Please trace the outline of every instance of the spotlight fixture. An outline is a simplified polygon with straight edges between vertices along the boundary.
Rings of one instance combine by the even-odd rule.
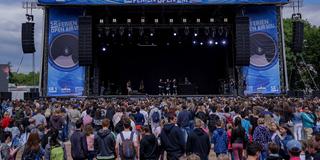
[[[131,23],[132,22],[131,19],[127,19],[127,23]]]
[[[198,17],[196,20],[197,23],[200,23],[201,21],[200,17],[199,19]]]
[[[102,20],[101,18],[99,21],[100,24],[103,24],[104,22],[103,18]]]
[[[187,23],[187,19],[185,18],[184,17],[182,21],[184,22],[182,23]]]
[[[228,18],[224,18],[224,22],[227,23],[228,22]]]
[[[210,23],[214,23],[214,18],[210,18]]]
[[[197,42],[195,40],[191,42],[194,44],[194,46]]]
[[[115,18],[113,18],[112,21],[113,23],[117,23],[117,19]]]
[[[145,18],[141,18],[141,23],[145,23]]]
[[[154,23],[157,23],[155,24],[159,23],[159,19],[154,19]]]
[[[203,44],[203,42],[200,42],[201,47]]]
[[[213,45],[213,40],[209,40],[208,43],[210,46]]]
[[[223,39],[221,42],[221,44],[225,46],[227,44],[227,40]]]
[[[194,31],[194,37],[197,37],[199,33],[199,32],[198,28],[195,28]]]
[[[106,52],[107,48],[106,50],[106,47],[102,47],[102,51],[105,52]]]
[[[215,45],[218,45],[219,44],[216,40],[215,43]]]
[[[173,23],[173,19],[169,19],[169,22],[172,23]]]

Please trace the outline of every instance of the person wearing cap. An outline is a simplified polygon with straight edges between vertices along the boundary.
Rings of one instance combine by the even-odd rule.
[[[290,158],[290,160],[301,160],[300,158],[300,154],[302,150],[302,146],[300,142],[296,140],[290,140],[286,145]]]

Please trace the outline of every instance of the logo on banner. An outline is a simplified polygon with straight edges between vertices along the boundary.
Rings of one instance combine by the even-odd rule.
[[[276,48],[276,44],[272,37],[262,32],[257,32],[250,35],[250,64],[256,67],[266,67],[273,63],[276,59],[277,55]]]
[[[61,34],[55,38],[52,42],[50,48],[50,57],[54,64],[62,68],[71,68],[77,66],[78,62],[78,40],[77,36],[70,34]]]

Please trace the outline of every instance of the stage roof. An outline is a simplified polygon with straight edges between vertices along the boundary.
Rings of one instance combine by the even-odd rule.
[[[247,4],[275,4],[288,3],[288,0],[38,0],[40,5],[189,5],[222,5],[226,4],[226,5]]]

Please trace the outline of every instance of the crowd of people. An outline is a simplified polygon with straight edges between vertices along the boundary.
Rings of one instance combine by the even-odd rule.
[[[12,160],[17,158],[17,153],[22,152],[21,160],[66,160],[70,154],[73,160],[110,160],[114,159],[129,160],[176,160],[180,159],[197,160],[217,159],[222,160],[239,160],[243,159],[254,160],[320,160],[320,98],[305,99],[278,97],[203,97],[183,98],[165,97],[166,98],[80,99],[45,99],[32,101],[4,100],[1,103],[0,135],[1,141],[0,150],[0,160]],[[71,152],[67,153],[66,144],[71,142]]]

